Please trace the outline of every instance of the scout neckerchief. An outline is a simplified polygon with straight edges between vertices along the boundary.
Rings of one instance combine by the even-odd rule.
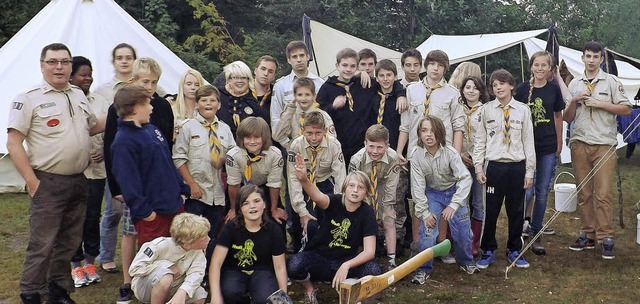
[[[309,146],[308,148],[311,153],[311,166],[309,172],[309,178],[310,182],[314,185],[316,185],[316,180],[317,158],[318,154],[322,151],[322,147],[318,146],[318,147]],[[313,202],[313,208],[315,208],[316,204],[317,203]]]
[[[377,212],[379,203],[378,190],[378,166],[380,162],[378,161],[372,161],[371,165],[372,169],[370,175],[370,190],[372,194],[373,198],[372,201],[374,209],[376,212],[376,218],[378,218],[378,216]]]
[[[304,125],[304,121],[306,113],[304,110],[300,113],[299,122],[299,135],[302,135],[303,133]],[[314,109],[318,109],[319,107],[319,103],[315,102],[314,102],[312,106],[313,107],[312,111]]]
[[[224,86],[226,90],[232,98],[229,111],[231,112],[233,121],[235,126],[238,127],[240,123],[240,112],[239,108],[243,108],[239,101],[239,98],[247,94],[250,90],[250,89],[241,94],[236,96],[236,95],[232,93],[231,87],[228,84]]]
[[[336,82],[336,86],[337,85],[345,89],[346,94],[346,98],[348,102],[350,111],[353,112],[354,110],[354,102],[353,97],[350,91],[350,86],[354,84],[352,83],[354,82],[347,84],[340,82]]]
[[[383,119],[384,112],[386,100],[391,95],[388,93],[377,92],[380,97],[379,109],[378,110],[377,123],[380,124],[382,123]]]
[[[583,80],[584,83],[591,94],[592,94],[599,79],[595,78],[591,81],[584,79]],[[585,105],[585,106],[589,108],[590,118],[593,122],[593,108]]]
[[[438,84],[432,87],[427,84],[426,80],[424,81],[423,82],[423,86],[424,86],[426,90],[426,94],[424,104],[424,114],[425,116],[429,115],[430,97],[433,91],[437,89],[442,87],[442,85]]]
[[[202,124],[209,132],[209,140],[210,154],[212,163],[217,163],[221,150],[221,144],[216,132],[218,127],[218,121],[210,123],[205,120]]]
[[[467,102],[463,103],[463,108],[466,116],[465,125],[467,133],[467,137],[472,140],[471,120],[471,116],[480,108],[479,106],[469,107],[467,103],[465,103]],[[478,103],[480,102],[479,100]]]
[[[265,157],[265,154],[262,152],[252,158],[250,154],[247,155],[247,161],[244,173],[245,184],[250,184],[252,183],[251,178],[252,180],[252,169],[251,165],[259,161]]]
[[[262,97],[260,101],[259,100],[259,105],[262,109],[264,106],[264,105],[266,102],[271,93],[271,91],[267,91]],[[257,100],[258,96],[257,97],[257,92],[253,89],[251,89],[252,94],[255,99]]]
[[[499,107],[503,109],[504,125],[504,134],[503,143],[509,146],[510,146],[511,141],[510,124],[510,118],[509,107],[508,103],[507,105],[500,104]]]

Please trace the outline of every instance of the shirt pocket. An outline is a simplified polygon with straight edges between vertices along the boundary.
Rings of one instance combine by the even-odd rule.
[[[320,159],[318,162],[318,166],[324,170],[329,171],[331,170],[332,164],[334,160],[330,159]]]
[[[65,130],[64,125],[66,125],[63,121],[62,115],[62,110],[56,105],[50,107],[44,108],[40,108],[36,111],[36,115],[38,119],[38,124],[44,135],[51,136],[60,134]]]
[[[191,160],[201,160],[205,159],[210,158],[210,152],[208,144],[208,138],[196,138],[198,139],[193,139],[189,141],[189,147],[188,158]]]
[[[523,149],[523,143],[524,139],[522,135],[523,130],[523,126],[522,123],[517,123],[511,122],[510,126],[511,130],[511,144],[513,147],[515,151],[519,151]]]

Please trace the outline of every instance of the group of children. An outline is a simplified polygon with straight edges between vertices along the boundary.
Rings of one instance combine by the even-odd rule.
[[[514,76],[502,69],[492,73],[489,81],[495,100],[488,101],[488,91],[478,74],[461,77],[460,87],[453,87],[443,78],[449,67],[448,54],[438,50],[429,52],[424,60],[425,78],[418,79],[423,57],[416,49],[403,53],[402,62],[405,79],[398,81],[396,65],[389,60],[377,61],[370,51],[341,50],[336,57],[337,74],[318,87],[318,78],[307,70],[309,54],[303,42],[295,41],[286,46],[287,58],[293,74],[282,78],[259,99],[243,66],[236,62],[225,68],[226,87],[220,90],[210,85],[198,85],[194,93],[194,111],[167,134],[153,121],[159,68],[152,59],[136,60],[135,66],[148,66],[133,74],[138,81],[118,89],[111,112],[117,114],[117,132],[105,146],[109,160],[107,171],[117,182],[111,193],[126,204],[130,221],[135,227],[139,249],[130,267],[125,264],[125,287],[144,303],[203,303],[207,295],[200,282],[209,287],[212,303],[264,303],[275,290],[287,291],[287,278],[301,283],[305,290],[304,303],[318,303],[313,282],[330,282],[336,290],[345,278],[380,274],[384,270],[375,260],[377,238],[384,243],[390,269],[396,266],[396,251],[403,247],[404,223],[409,209],[414,251],[422,251],[442,240],[449,229],[455,250],[455,262],[466,272],[473,275],[493,263],[498,246],[495,237],[497,220],[504,201],[508,219],[507,259],[523,269],[530,265],[522,256],[525,190],[535,185],[535,201],[530,234],[541,230],[550,178],[555,174],[555,157],[561,148],[558,126],[565,103],[559,84],[550,80],[553,57],[543,51],[531,57],[532,80],[516,88]],[[417,268],[411,282],[424,285],[433,270],[432,260]],[[288,231],[294,254],[285,260]],[[534,248],[535,254],[546,254],[539,241]],[[270,65],[266,64],[261,72],[267,75]]]

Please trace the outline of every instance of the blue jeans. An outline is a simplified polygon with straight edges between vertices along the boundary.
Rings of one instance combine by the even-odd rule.
[[[326,258],[315,251],[304,251],[294,254],[287,262],[287,272],[290,280],[301,281],[308,279],[315,282],[331,282],[340,266],[346,261],[353,257],[345,257],[341,259],[337,259],[331,260]],[[369,275],[378,275],[383,273],[382,268],[375,259],[366,262],[358,266],[350,268],[347,275],[348,278],[360,278]]]
[[[531,202],[532,197],[535,195],[535,199],[531,221],[531,228],[533,233],[537,233],[543,227],[544,214],[546,210],[547,201],[550,190],[551,181],[555,175],[557,160],[555,153],[536,156],[536,170],[534,180],[534,186],[526,190],[525,199],[528,208]]]
[[[472,263],[473,259],[471,252],[472,234],[470,228],[470,221],[469,214],[465,201],[454,214],[452,218],[448,223],[449,229],[451,233],[456,254],[456,261],[458,265],[463,266]],[[427,234],[425,227],[424,221],[420,221],[419,235],[420,241],[420,252],[435,245],[438,234],[438,224],[441,219],[442,212],[449,204],[456,190],[455,186],[442,191],[427,188],[426,193],[429,205],[429,211],[436,216],[436,223],[434,228]],[[433,272],[433,259],[420,266],[417,270],[419,272],[425,272],[429,274]]]
[[[470,194],[471,208],[471,217],[476,220],[482,222],[484,219],[484,194],[483,185],[478,182],[476,175],[475,168],[471,167],[473,168],[469,168],[470,173],[472,177],[472,185]]]
[[[105,208],[100,227],[100,255],[97,259],[102,263],[114,262],[115,258],[118,233],[118,228],[122,213],[121,203],[113,198],[107,183],[105,190]]]
[[[223,269],[221,272],[220,282],[224,303],[230,304],[239,303],[267,303],[267,297],[278,289],[278,285],[275,273],[271,270],[255,270],[249,275],[237,269]]]

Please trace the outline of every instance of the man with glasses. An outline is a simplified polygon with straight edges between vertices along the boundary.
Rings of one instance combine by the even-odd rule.
[[[72,54],[64,44],[54,43],[44,47],[41,53],[40,64],[44,82],[19,95],[13,101],[9,116],[7,147],[14,165],[26,182],[30,200],[29,221],[30,232],[20,287],[22,303],[41,303],[40,296],[48,294],[48,303],[75,303],[68,295],[75,288],[71,276],[70,260],[81,242],[88,195],[88,184],[83,172],[88,167],[91,148],[90,136],[104,130],[104,120],[99,122],[89,109],[85,94],[79,89],[69,84]],[[28,150],[23,147],[24,140]]]

